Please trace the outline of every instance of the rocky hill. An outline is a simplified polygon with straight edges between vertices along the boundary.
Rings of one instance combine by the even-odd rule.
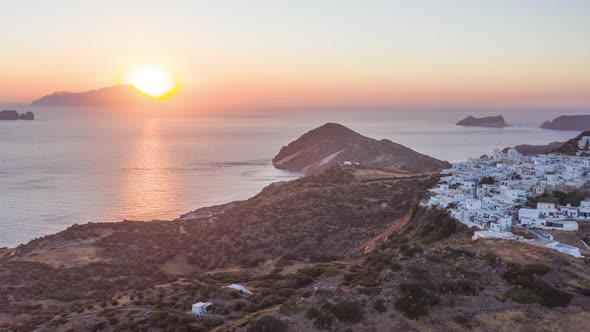
[[[529,145],[525,144],[513,146],[520,153],[527,156],[541,154],[545,154],[553,152],[557,150],[563,146],[565,142],[552,142],[545,145]],[[503,153],[505,153],[511,148],[507,147],[502,150]]]
[[[246,314],[271,307],[286,300],[300,287],[309,287],[310,277],[295,272],[261,278],[258,286],[253,286],[262,297],[242,300],[244,306],[228,306],[217,323],[195,319],[187,313],[190,304],[210,297],[218,303],[229,301],[214,297],[225,281],[215,281],[201,274],[234,266],[264,271],[267,262],[279,259],[312,266],[317,264],[359,256],[364,243],[383,232],[407,213],[416,192],[423,191],[437,181],[428,175],[414,176],[376,172],[335,167],[321,173],[290,182],[271,185],[247,201],[230,203],[226,208],[219,206],[207,211],[203,209],[176,221],[146,222],[93,223],[73,226],[60,233],[35,240],[3,253],[0,266],[0,328],[29,330],[34,328],[47,329],[54,327],[101,330],[113,326],[121,326],[133,329],[152,324],[157,317],[174,325],[192,326],[197,330],[210,330],[209,324],[230,322]],[[254,281],[252,276],[245,275],[222,280],[242,283]],[[282,285],[276,286],[265,283],[274,279]],[[163,322],[162,331],[172,327]],[[20,315],[26,314],[28,318],[23,320]],[[137,321],[131,325],[130,317]]]
[[[469,116],[463,119],[456,123],[456,125],[461,126],[471,126],[484,127],[501,128],[509,126],[505,121],[502,115],[492,116],[486,117],[476,118],[472,116]]]
[[[551,121],[546,121],[539,127],[544,129],[559,130],[572,130],[581,131],[590,130],[590,115],[564,115],[556,118]]]
[[[76,330],[103,331],[125,330],[246,331],[383,331],[398,330],[421,331],[537,331],[584,331],[590,318],[590,265],[583,261],[548,249],[530,246],[516,241],[488,240],[471,241],[472,231],[440,210],[426,210],[417,206],[415,200],[407,200],[402,205],[408,210],[402,215],[396,213],[369,237],[352,234],[340,253],[320,252],[310,256],[303,246],[293,247],[297,240],[304,240],[314,232],[303,234],[296,229],[285,229],[286,225],[303,222],[302,228],[310,227],[310,216],[299,215],[284,222],[274,217],[247,225],[255,231],[236,239],[236,233],[228,234],[229,242],[210,241],[199,247],[197,259],[183,263],[178,256],[200,240],[188,224],[203,222],[212,225],[225,223],[223,219],[148,223],[130,222],[73,227],[59,235],[39,240],[5,255],[0,267],[0,328],[17,331]],[[355,189],[344,197],[365,197],[364,202],[330,197],[333,204],[360,208],[370,202],[368,209],[389,209],[377,200],[368,200],[363,185],[381,187],[390,183],[392,189],[412,183],[392,176],[388,181],[360,181],[353,171],[320,173],[300,180],[284,194],[277,186],[258,199],[273,200],[283,217],[298,210],[289,209],[284,199],[300,203],[293,194],[315,188],[336,186],[334,193],[344,189],[338,183],[345,178]],[[378,214],[352,218],[363,221],[355,226],[338,222],[344,217],[328,211],[324,218],[317,216],[321,208],[312,214],[319,223],[330,221],[323,233],[304,245],[320,250],[347,228],[359,228]],[[78,246],[78,254],[103,256],[102,261],[80,262],[74,265],[48,265],[68,241]],[[206,317],[196,318],[188,313],[191,304],[204,299],[210,300],[216,305]],[[276,228],[276,232],[294,240],[275,253],[267,251],[283,241],[268,241],[269,229]],[[256,260],[237,263],[230,247],[243,244]],[[252,291],[252,295],[235,292],[222,286],[238,282]],[[208,260],[209,255],[215,260],[226,257],[217,267],[203,269],[201,260]],[[194,265],[198,272],[180,271],[183,264]],[[245,201],[231,208],[243,209],[252,202]],[[177,238],[183,239],[176,245],[167,244]],[[81,250],[89,245],[97,251]],[[127,249],[138,252],[128,256]],[[318,197],[310,195],[309,203]],[[400,197],[411,196],[401,191]]]
[[[571,155],[573,155],[580,151],[579,143],[583,136],[590,136],[590,130],[581,133],[575,137],[569,140],[553,151],[551,152],[557,153],[561,153]]]
[[[550,250],[540,249],[513,241],[491,240],[470,241],[471,231],[451,218],[443,211],[417,209],[373,250],[339,273],[318,271],[314,284],[316,288],[310,295],[286,302],[276,309],[252,319],[247,327],[237,331],[254,331],[265,326],[279,326],[278,331],[314,331],[318,330],[347,331],[367,330],[372,331],[552,331],[584,331],[587,327],[585,321],[590,318],[590,290],[586,273],[590,272],[590,266],[582,260],[560,254]]]
[[[446,162],[421,154],[406,147],[385,139],[379,140],[372,139],[355,132],[342,125],[333,123],[328,123],[306,133],[296,140],[283,147],[273,159],[273,165],[278,168],[294,171],[299,171],[308,174],[319,172],[339,163],[347,162],[358,163],[365,167],[390,171],[415,172],[422,172],[437,171],[451,165]]]
[[[158,106],[161,102],[156,99],[141,92],[131,85],[118,85],[115,86],[77,93],[61,91],[40,98],[32,102],[31,106],[56,106],[79,107],[92,107],[103,106],[116,107],[139,106]]]

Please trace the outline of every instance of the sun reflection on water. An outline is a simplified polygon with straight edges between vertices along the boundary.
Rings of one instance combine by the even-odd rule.
[[[169,152],[162,138],[162,123],[157,119],[144,119],[145,122],[138,136],[136,145],[129,157],[128,166],[124,171],[120,203],[126,209],[126,217],[138,220],[149,220],[171,214],[168,210],[176,198],[175,190],[172,185],[176,181],[174,172],[167,170],[169,163]]]

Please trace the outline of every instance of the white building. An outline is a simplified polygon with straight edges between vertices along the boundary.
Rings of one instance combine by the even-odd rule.
[[[525,227],[551,230],[578,231],[578,223],[575,221],[565,219],[577,216],[577,212],[573,212],[571,206],[567,206],[563,208],[556,207],[555,203],[550,203],[538,202],[536,209],[524,208],[519,209],[518,214],[518,225]]]
[[[249,290],[243,286],[238,284],[232,284],[225,287],[233,289],[241,293],[248,294],[248,295],[252,295],[253,293]]]
[[[579,248],[565,244],[558,242],[553,242],[551,243],[546,245],[547,248],[553,249],[563,253],[571,255],[575,257],[582,257]]]
[[[588,145],[590,145],[590,136],[583,136],[578,143],[578,147],[579,149],[583,149]]]
[[[213,303],[211,302],[198,302],[192,305],[192,314],[196,315],[197,316],[201,316],[207,313],[207,309],[211,306],[213,306]]]
[[[517,240],[521,237],[519,237],[510,232],[498,231],[475,231],[473,237],[472,235],[472,240],[485,239],[495,238],[500,239],[513,240]]]

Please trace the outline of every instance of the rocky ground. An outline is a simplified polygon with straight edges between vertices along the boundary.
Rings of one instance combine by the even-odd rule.
[[[456,331],[467,330],[490,331],[581,331],[587,328],[590,305],[590,262],[553,251],[514,242],[495,240],[471,242],[471,231],[442,212],[419,209],[416,201],[437,179],[429,174],[396,174],[364,169],[335,167],[321,173],[290,182],[271,185],[250,200],[195,211],[171,222],[129,222],[76,225],[63,232],[32,241],[15,249],[0,251],[0,329],[14,331],[310,331],[322,330],[343,331]],[[210,300],[216,305],[209,315],[197,319],[189,313],[191,303]],[[222,287],[231,283],[239,283],[252,290],[252,296]]]

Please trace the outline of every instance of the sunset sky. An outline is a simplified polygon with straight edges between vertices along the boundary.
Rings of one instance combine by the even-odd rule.
[[[178,93],[170,98],[170,102],[189,105],[396,104],[561,103],[590,104],[590,0],[555,1],[539,0],[454,1],[334,0],[154,1],[100,1],[91,6],[85,1],[3,1],[0,25],[0,103],[27,103],[45,94],[60,90],[81,91],[123,83],[134,66],[155,65],[165,69],[180,86]]]

